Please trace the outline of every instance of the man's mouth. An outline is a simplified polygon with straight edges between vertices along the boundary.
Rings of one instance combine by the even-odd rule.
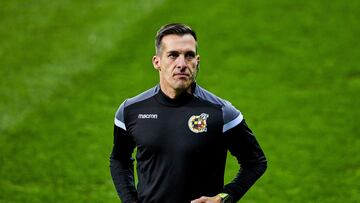
[[[188,77],[191,75],[184,73],[178,73],[174,74],[175,78],[176,76],[179,77]]]

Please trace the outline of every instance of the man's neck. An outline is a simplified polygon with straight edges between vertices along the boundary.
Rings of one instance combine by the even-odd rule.
[[[175,89],[168,87],[166,87],[160,83],[160,87],[163,93],[167,96],[172,99],[175,99],[179,97],[182,93],[186,92],[190,94],[192,94],[192,88],[191,90],[192,85],[191,85],[186,89]]]

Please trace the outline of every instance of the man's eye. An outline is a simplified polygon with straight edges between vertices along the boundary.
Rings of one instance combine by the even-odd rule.
[[[186,53],[185,57],[188,59],[192,59],[195,58],[195,53],[191,53],[193,52],[189,53]]]
[[[168,57],[174,59],[178,57],[178,54],[172,53],[168,55]]]

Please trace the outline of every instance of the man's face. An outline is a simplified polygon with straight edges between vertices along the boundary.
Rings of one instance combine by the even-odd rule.
[[[165,35],[162,39],[161,47],[158,54],[153,57],[153,64],[155,68],[159,70],[160,80],[160,84],[162,88],[167,89],[171,89],[177,91],[187,90],[195,79],[197,72],[197,66],[198,66],[200,57],[196,53],[196,42],[194,38],[190,34],[186,34],[182,36],[173,34],[169,35]]]

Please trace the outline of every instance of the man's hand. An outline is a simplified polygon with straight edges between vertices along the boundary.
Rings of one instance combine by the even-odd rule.
[[[219,195],[215,195],[217,196],[209,197],[203,196],[197,199],[191,201],[191,203],[221,203],[221,197]]]

